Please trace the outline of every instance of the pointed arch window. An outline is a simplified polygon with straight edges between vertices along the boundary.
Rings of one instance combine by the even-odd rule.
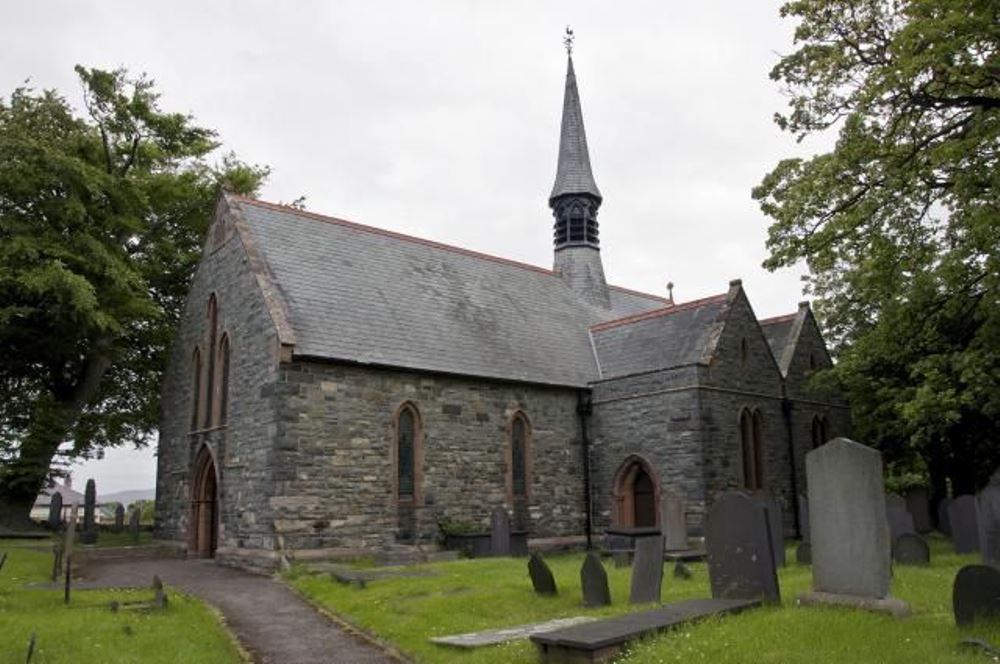
[[[417,475],[419,427],[417,413],[412,405],[406,404],[400,410],[397,417],[396,435],[397,495],[400,501],[415,501],[418,480]]]
[[[814,416],[812,423],[812,445],[813,449],[820,447],[828,441],[828,423],[825,416]]]
[[[202,397],[201,391],[202,363],[200,348],[195,347],[192,356],[191,369],[192,373],[191,384],[191,418],[190,427],[192,431],[198,429],[200,420],[200,409]]]
[[[762,443],[763,418],[759,411],[745,409],[741,412],[740,419],[741,445],[743,469],[743,483],[745,488],[749,490],[758,490],[764,487]]]
[[[510,458],[509,471],[510,475],[509,484],[512,498],[520,498],[527,497],[529,493],[530,481],[529,471],[530,465],[530,429],[527,419],[524,414],[519,412],[514,415],[511,421],[510,436]]]
[[[214,292],[209,298],[207,312],[208,345],[207,390],[207,401],[204,414],[204,427],[209,428],[213,425],[214,403],[214,395],[216,384],[217,331],[218,325],[218,303]]]
[[[228,334],[223,334],[220,340],[218,353],[219,375],[218,398],[218,424],[222,425],[227,423],[228,415],[230,359],[230,346]]]

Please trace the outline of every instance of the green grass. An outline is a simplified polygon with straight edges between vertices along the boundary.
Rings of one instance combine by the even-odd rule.
[[[34,663],[182,663],[228,664],[244,661],[238,648],[213,611],[202,603],[168,587],[168,609],[160,612],[123,611],[115,614],[108,608],[112,600],[125,601],[150,599],[153,593],[147,590],[75,591],[69,606],[64,605],[62,590],[25,589],[25,583],[50,581],[52,554],[39,549],[40,543],[15,540],[0,540],[0,551],[8,552],[8,559],[0,574],[0,663],[23,663],[31,634],[38,633]]]
[[[973,635],[1000,642],[1000,626],[962,631],[955,626],[951,608],[952,581],[960,566],[978,561],[975,556],[954,556],[945,540],[932,541],[933,565],[926,568],[896,567],[892,594],[911,603],[914,614],[906,620],[848,609],[795,606],[795,595],[811,588],[810,568],[791,563],[779,573],[783,605],[705,622],[636,644],[622,660],[631,664],[659,662],[780,662],[784,663],[931,662],[982,662],[986,659],[958,648],[959,639]],[[393,645],[418,662],[477,664],[538,662],[534,648],[527,640],[465,652],[431,644],[427,638],[580,615],[614,615],[638,609],[627,604],[630,569],[616,569],[607,561],[613,605],[599,610],[582,608],[579,575],[581,554],[548,557],[561,593],[554,598],[534,595],[523,558],[466,560],[422,566],[440,573],[436,576],[380,579],[361,589],[332,582],[328,575],[313,575],[298,566],[286,575],[288,582],[313,601]],[[664,602],[710,595],[705,564],[693,564],[691,581],[674,580],[667,566],[662,591]],[[788,560],[795,561],[791,547]]]

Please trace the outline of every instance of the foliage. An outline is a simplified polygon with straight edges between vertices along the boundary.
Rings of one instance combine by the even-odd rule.
[[[939,492],[946,474],[960,491],[973,491],[1000,459],[1000,448],[989,443],[1000,435],[1000,186],[1000,4],[989,0],[873,0],[832,3],[825,0],[798,0],[782,6],[782,16],[798,18],[794,52],[781,58],[770,74],[788,93],[790,111],[775,116],[780,127],[799,138],[830,130],[838,131],[834,150],[808,158],[783,159],[752,192],[771,218],[766,265],[770,270],[804,261],[812,274],[807,288],[818,297],[816,309],[838,358],[833,374],[852,399],[858,437],[883,449],[890,460],[925,463]]]
[[[144,442],[157,423],[159,375],[220,189],[252,194],[267,175],[267,169],[245,164],[229,154],[214,164],[210,161],[219,144],[214,131],[197,126],[190,116],[161,111],[151,79],[130,77],[125,70],[105,71],[76,67],[83,89],[86,115],[80,118],[60,94],[20,87],[0,105],[0,520],[27,519],[26,507],[41,487],[57,451],[67,458],[95,456],[104,446]]]
[[[798,607],[795,596],[811,588],[811,568],[792,563],[778,571],[783,604],[700,623],[635,644],[625,662],[799,662],[812,664],[870,662],[910,663],[918,652],[922,661],[975,663],[979,657],[955,646],[967,634],[956,627],[951,611],[951,584],[960,566],[974,562],[974,556],[958,556],[950,552],[950,542],[935,536],[931,541],[932,564],[925,568],[895,566],[891,594],[911,603],[915,615],[903,621],[888,616],[842,608]],[[295,566],[285,579],[308,598],[394,645],[412,661],[439,664],[526,664],[539,661],[535,648],[527,639],[470,651],[436,646],[428,638],[575,616],[609,616],[652,608],[628,604],[631,569],[606,566],[613,604],[607,608],[587,609],[581,606],[580,554],[547,557],[560,591],[555,597],[534,594],[523,558],[489,558],[419,565],[438,573],[432,576],[382,578],[363,589],[331,582],[328,574],[310,573],[308,566]],[[664,603],[711,596],[705,562],[689,563],[693,578],[685,581],[674,579],[666,568],[661,595]],[[1000,625],[975,631],[980,638],[1000,640]]]
[[[140,523],[153,523],[155,512],[155,500],[137,500],[130,504],[127,511],[128,514],[134,509],[138,508],[140,511]]]

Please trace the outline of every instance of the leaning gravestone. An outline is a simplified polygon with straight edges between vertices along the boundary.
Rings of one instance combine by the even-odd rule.
[[[889,612],[895,615],[905,615],[910,611],[907,603],[889,597],[891,567],[889,531],[886,515],[886,496],[884,491],[882,458],[878,451],[845,438],[837,438],[807,453],[806,464],[808,490],[811,513],[811,548],[813,591],[800,597],[800,602],[843,605]]]
[[[915,528],[918,533],[925,533],[929,532],[933,529],[929,504],[929,491],[924,487],[916,487],[908,490],[905,494],[905,499],[908,512],[912,515]]]
[[[903,534],[916,534],[916,530],[913,517],[908,511],[899,509],[894,507],[888,507],[886,516],[888,521],[890,533],[890,540],[893,542]]]
[[[58,530],[61,525],[62,519],[63,498],[61,492],[55,491],[51,495],[50,500],[48,517],[47,522],[48,527],[53,530]]]
[[[498,507],[492,512],[491,519],[491,555],[496,556],[509,556],[511,553],[510,538],[511,540],[510,527],[510,519],[506,510],[502,507]]]
[[[742,493],[728,492],[717,499],[710,508],[707,518],[705,534],[709,573],[713,599],[762,599],[769,602],[780,603],[780,594],[766,512],[762,506]]]
[[[783,529],[783,513],[780,501],[775,496],[768,496],[760,499],[761,504],[765,509],[768,521],[768,529],[770,534],[772,545],[772,552],[774,555],[774,562],[776,567],[783,567],[786,563]]]
[[[129,523],[129,531],[135,543],[139,542],[140,529],[141,511],[138,507],[133,507],[130,512]]]
[[[611,600],[607,574],[597,555],[593,552],[588,552],[580,571],[584,607],[598,607],[610,605]]]
[[[956,621],[959,626],[969,626],[978,620],[1000,620],[1000,570],[986,565],[970,565],[962,568],[956,576],[953,588],[953,609]]]
[[[118,533],[122,531],[124,524],[125,509],[123,505],[119,503],[116,507],[115,511],[114,532]]]
[[[992,483],[981,491],[977,499],[980,529],[980,542],[983,560],[985,564],[1000,567],[1000,485]]]
[[[689,549],[686,513],[686,498],[681,494],[669,490],[664,492],[661,501],[661,522],[665,537],[664,548],[668,551],[675,551]]]
[[[80,541],[84,544],[96,544],[98,537],[95,519],[96,501],[96,485],[94,479],[88,479],[85,491],[84,517],[83,528],[80,535]]]
[[[928,565],[930,562],[930,550],[928,545],[924,539],[919,535],[914,533],[904,533],[894,540],[892,548],[892,557],[894,562],[903,565]]]
[[[943,534],[951,538],[952,533],[949,513],[952,500],[949,498],[944,498],[939,502],[937,511],[938,517],[938,530]]]
[[[800,536],[803,542],[810,542],[810,516],[807,496],[803,495],[799,495],[797,509],[798,507],[799,524]]]
[[[660,602],[663,571],[663,536],[637,538],[636,543],[636,549],[632,569],[629,601],[633,604]]]
[[[536,594],[553,595],[557,594],[557,588],[552,572],[539,553],[535,552],[529,557],[528,566],[529,574]]]
[[[975,496],[969,495],[964,495],[954,498],[949,507],[949,518],[955,552],[959,554],[973,553],[980,550],[978,508]]]

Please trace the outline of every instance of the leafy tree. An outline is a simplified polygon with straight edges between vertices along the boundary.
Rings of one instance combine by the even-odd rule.
[[[1000,461],[1000,266],[997,249],[1000,244],[1000,4],[994,0],[800,0],[783,5],[781,15],[798,19],[794,52],[781,58],[770,74],[789,95],[789,112],[775,116],[779,126],[799,139],[818,132],[837,131],[834,149],[807,159],[784,159],[752,193],[771,218],[765,267],[773,269],[805,261],[812,275],[808,285],[839,362],[831,373],[851,397],[858,438],[880,448],[898,471],[916,470],[928,473],[939,498],[950,480],[956,493],[974,491]]]
[[[151,79],[130,77],[125,70],[105,71],[78,67],[87,113],[81,118],[57,92],[17,88],[6,101],[0,97],[0,525],[26,526],[31,504],[57,461],[99,454],[104,447],[129,443],[142,444],[157,424],[159,381],[171,339],[219,191],[224,187],[240,193],[253,193],[267,175],[267,169],[243,163],[230,154],[213,164],[209,160],[219,145],[214,131],[197,126],[189,115],[161,111]]]

